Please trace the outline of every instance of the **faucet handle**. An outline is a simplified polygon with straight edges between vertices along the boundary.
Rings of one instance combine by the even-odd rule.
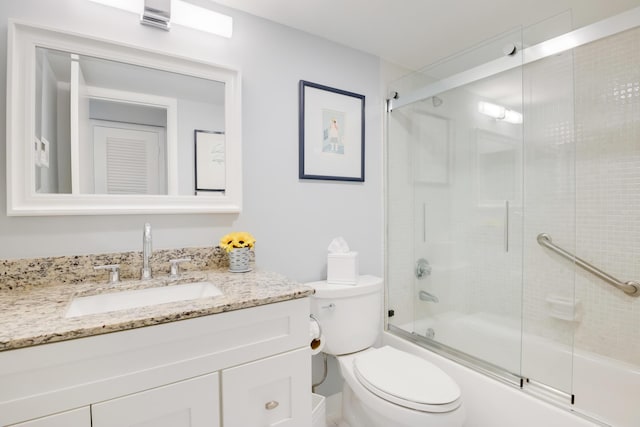
[[[109,279],[108,283],[111,284],[115,284],[119,282],[119,271],[120,265],[118,264],[112,264],[108,265],[94,266],[94,270],[110,270],[109,273]]]
[[[415,273],[415,274],[418,279],[422,279],[430,275],[432,271],[432,268],[429,263],[425,258],[421,258],[416,262]]]
[[[177,279],[179,276],[179,264],[184,262],[188,262],[192,259],[188,257],[187,258],[171,259],[169,260],[170,264],[170,274],[169,278],[172,279]]]

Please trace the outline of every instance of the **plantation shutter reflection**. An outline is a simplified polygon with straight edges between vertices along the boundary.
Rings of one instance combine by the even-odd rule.
[[[163,185],[166,181],[161,145],[163,141],[158,133],[142,130],[128,129],[100,126],[94,126],[95,155],[94,159],[95,173],[95,194],[163,194],[167,190]]]
[[[148,146],[144,141],[121,139],[114,138],[107,141],[107,194],[149,194],[147,171],[147,165],[149,161]]]

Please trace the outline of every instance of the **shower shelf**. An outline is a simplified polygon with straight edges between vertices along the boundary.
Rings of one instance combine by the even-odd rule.
[[[553,294],[549,294],[545,299],[548,304],[548,316],[565,321],[575,321],[577,322],[581,320],[581,307],[580,300],[564,296]]]

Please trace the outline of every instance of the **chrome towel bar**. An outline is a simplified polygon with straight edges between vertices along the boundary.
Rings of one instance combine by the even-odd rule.
[[[542,233],[537,236],[537,241],[540,245],[545,247],[573,262],[579,267],[589,272],[622,291],[631,296],[640,296],[640,283],[632,281],[623,282],[597,268],[589,263],[559,247],[552,242],[551,236],[545,233]]]

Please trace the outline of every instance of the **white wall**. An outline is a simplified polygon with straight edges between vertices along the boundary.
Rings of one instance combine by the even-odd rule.
[[[284,273],[297,280],[306,281],[324,278],[326,246],[334,236],[342,235],[360,255],[360,272],[380,275],[382,271],[382,102],[380,94],[380,64],[378,58],[271,22],[205,2],[198,2],[234,17],[234,36],[229,40],[174,26],[170,33],[139,25],[137,16],[82,0],[8,0],[0,3],[0,75],[6,80],[6,38],[7,18],[14,18],[196,58],[237,68],[242,72],[243,94],[243,159],[244,207],[241,215],[160,215],[15,218],[5,216],[6,201],[0,202],[0,259],[140,250],[140,236],[143,223],[149,220],[154,228],[154,248],[215,245],[222,235],[232,230],[249,230],[257,239],[257,262],[259,266]],[[298,82],[302,79],[366,95],[366,183],[341,183],[298,180]],[[6,106],[0,107],[0,134],[5,135]],[[6,97],[6,85],[0,84],[0,98]],[[5,163],[5,152],[0,148],[0,165]],[[0,178],[0,189],[5,187],[5,173]]]

